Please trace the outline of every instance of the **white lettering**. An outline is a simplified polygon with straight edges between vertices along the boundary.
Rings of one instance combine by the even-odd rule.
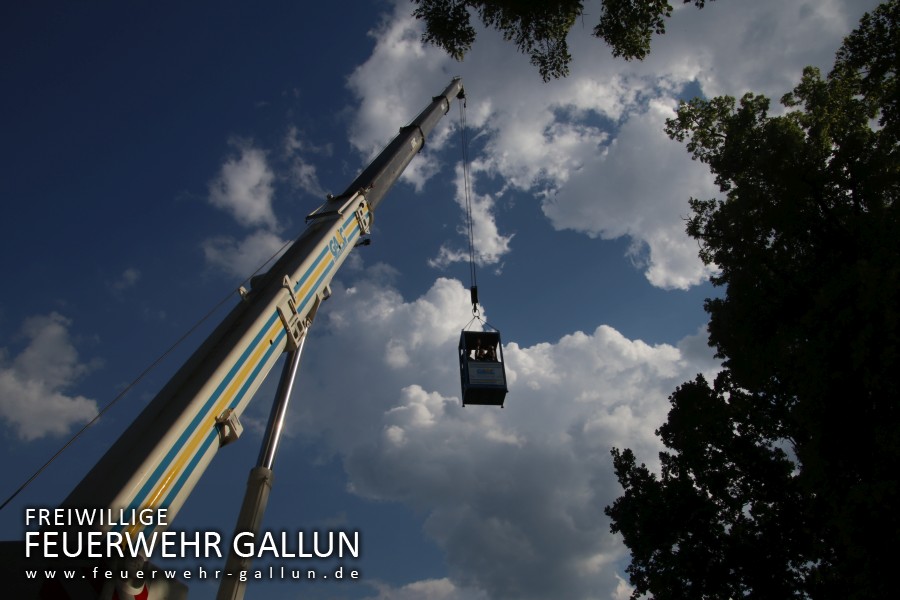
[[[233,543],[233,547],[235,554],[240,557],[245,558],[252,557],[254,554],[254,545],[252,540],[253,536],[253,532],[241,532],[235,536]],[[247,542],[243,542],[242,538],[248,537],[252,538]]]

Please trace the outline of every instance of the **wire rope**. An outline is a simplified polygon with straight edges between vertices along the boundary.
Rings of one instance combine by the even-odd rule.
[[[474,315],[478,317],[477,298],[477,278],[472,205],[472,198],[470,182],[470,173],[468,151],[468,139],[465,97],[459,100],[460,126],[462,157],[463,185],[468,241],[470,276],[470,289]]]

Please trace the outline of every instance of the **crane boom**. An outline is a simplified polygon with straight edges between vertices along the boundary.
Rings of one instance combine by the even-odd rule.
[[[426,137],[449,108],[453,98],[462,95],[462,81],[456,77],[410,124],[406,126],[341,195],[329,199],[307,217],[307,228],[265,274],[253,279],[250,291],[242,290],[240,302],[217,327],[62,503],[64,507],[86,507],[126,511],[165,508],[171,522],[220,447],[240,435],[239,418],[257,390],[284,350],[296,348],[321,301],[330,294],[330,282],[361,236],[369,233],[373,212],[414,156],[422,149]],[[114,525],[106,529],[132,533],[165,529],[166,524]]]

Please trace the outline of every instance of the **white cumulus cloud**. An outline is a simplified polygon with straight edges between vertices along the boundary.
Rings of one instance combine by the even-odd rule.
[[[557,229],[570,229],[606,239],[630,236],[635,243],[635,252],[641,260],[647,277],[652,284],[664,288],[686,288],[709,276],[710,271],[697,258],[697,245],[684,234],[685,220],[689,215],[686,199],[692,196],[705,199],[715,197],[717,189],[709,172],[697,168],[679,143],[658,139],[666,118],[674,116],[673,103],[653,100],[646,111],[629,119],[621,128],[615,140],[600,153],[585,156],[582,168],[572,174],[567,183],[543,201],[543,212]]]
[[[254,274],[260,266],[270,259],[278,255],[284,250],[285,242],[281,237],[267,230],[259,229],[240,239],[229,236],[223,236],[207,239],[201,244],[207,263],[225,272],[242,280]]]
[[[274,174],[267,163],[265,152],[244,141],[234,141],[238,154],[227,159],[221,168],[219,175],[209,183],[209,202],[216,207],[226,210],[241,224],[247,226],[265,226],[273,230],[277,230],[277,222],[272,207]]]
[[[458,588],[452,581],[447,578],[431,579],[414,582],[400,587],[396,587],[380,582],[373,582],[369,584],[377,590],[377,596],[369,596],[366,600],[488,600],[488,596],[482,592]]]
[[[535,68],[496,32],[479,30],[476,44],[463,63],[455,63],[435,48],[418,44],[423,25],[411,17],[409,2],[398,0],[393,13],[371,32],[376,41],[371,57],[350,76],[348,85],[361,101],[353,127],[355,146],[368,154],[396,132],[388,130],[399,116],[415,114],[417,99],[433,95],[454,74],[462,74],[469,99],[469,122],[481,138],[480,160],[485,173],[501,178],[509,188],[534,196],[555,226],[606,238],[627,236],[631,241],[630,257],[656,287],[683,289],[703,281],[709,273],[697,257],[696,243],[683,233],[688,197],[714,195],[707,167],[689,160],[683,148],[667,139],[662,127],[678,96],[690,85],[707,95],[729,94],[739,96],[752,89],[776,99],[795,85],[807,63],[828,69],[838,46],[864,9],[875,7],[877,1],[826,0],[822,2],[769,0],[709,4],[702,10],[678,5],[664,36],[655,37],[649,59],[628,62],[612,58],[606,45],[590,35],[590,27],[575,27],[568,37],[574,59],[569,77],[542,85]],[[429,154],[409,176],[419,188],[439,165]],[[445,246],[434,263],[445,264],[462,258],[459,252]],[[597,1],[585,6],[586,20],[601,13]],[[449,125],[431,143],[441,146],[449,131]]]
[[[489,194],[476,194],[470,182],[468,190],[468,203],[471,214],[473,248],[476,250],[475,261],[481,265],[490,265],[498,263],[510,250],[510,242],[513,236],[500,234],[495,215],[495,198]],[[430,265],[442,269],[453,262],[467,262],[471,256],[467,247],[451,246],[445,243],[440,249],[437,257],[429,260]],[[463,221],[457,231],[468,241],[467,189],[462,165],[457,165],[455,172],[456,201],[463,211],[462,217]],[[471,165],[470,171],[473,178],[484,168],[477,162]]]
[[[305,404],[293,428],[315,437],[343,459],[351,490],[364,497],[402,502],[425,514],[425,531],[445,553],[450,579],[418,582],[421,588],[389,588],[391,593],[431,590],[408,598],[455,597],[575,598],[608,597],[621,589],[621,562],[627,555],[619,540],[611,535],[602,509],[619,495],[609,453],[611,446],[632,447],[641,457],[654,456],[661,448],[653,432],[665,419],[668,395],[682,382],[717,368],[709,349],[701,350],[703,331],[676,346],[629,339],[605,324],[590,332],[574,332],[558,340],[526,347],[510,342],[504,348],[510,391],[505,408],[459,405],[458,331],[469,321],[468,292],[459,281],[439,278],[423,296],[407,301],[374,270],[364,272],[348,286],[336,284],[334,296],[324,305],[314,329],[316,352],[305,357],[306,397],[330,400]]]
[[[331,155],[332,151],[331,146],[318,147],[305,140],[304,135],[297,127],[292,125],[285,135],[283,145],[283,154],[290,164],[288,178],[292,186],[316,197],[324,197],[326,193],[319,180],[316,166],[303,157],[303,154]]]
[[[97,405],[95,401],[80,395],[73,395],[68,392],[81,377],[96,367],[96,363],[86,363],[81,361],[69,335],[70,320],[55,312],[48,315],[31,317],[23,323],[21,334],[27,341],[26,345],[10,362],[7,349],[0,349],[0,417],[15,429],[20,438],[27,440],[66,433],[73,425],[86,422],[97,414]]]

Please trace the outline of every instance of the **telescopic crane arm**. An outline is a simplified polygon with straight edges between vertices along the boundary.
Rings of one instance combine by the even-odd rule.
[[[423,145],[427,136],[463,90],[461,79],[456,78],[408,125],[390,143],[340,196],[332,197],[307,217],[307,228],[265,275],[255,278],[250,291],[242,290],[242,299],[90,471],[65,500],[62,507],[138,510],[166,508],[169,522],[174,517],[220,447],[240,436],[240,416],[284,350],[296,349],[304,337],[312,314],[330,293],[330,282],[362,235],[369,234],[373,212],[384,196]],[[163,524],[118,526],[121,532],[162,530]]]

